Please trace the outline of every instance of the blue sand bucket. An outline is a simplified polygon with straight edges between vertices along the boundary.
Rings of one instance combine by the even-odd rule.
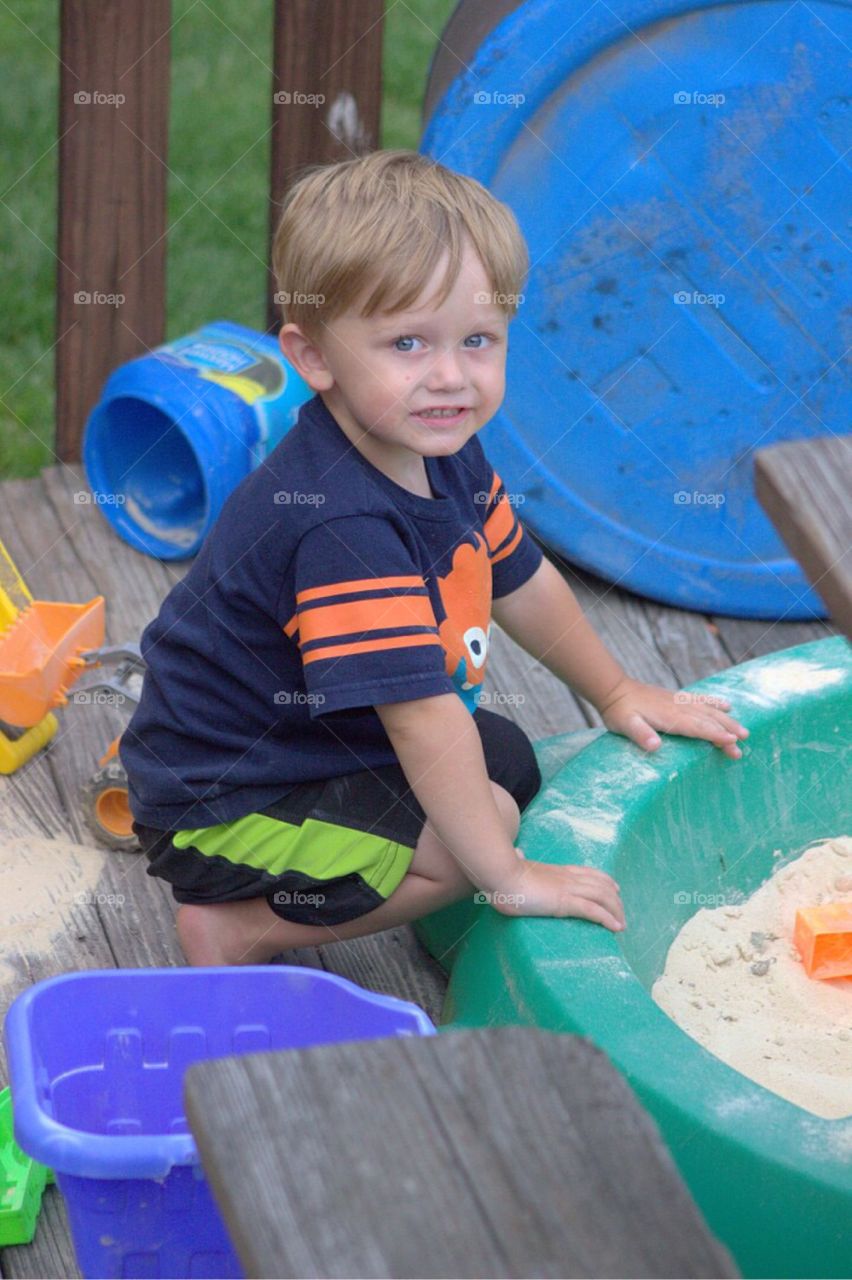
[[[135,548],[163,559],[179,559],[195,554],[233,488],[266,457],[298,419],[299,407],[315,394],[283,356],[276,338],[227,321],[217,321],[120,366],[107,380],[100,400],[87,420],[82,457],[94,500],[120,535]]]

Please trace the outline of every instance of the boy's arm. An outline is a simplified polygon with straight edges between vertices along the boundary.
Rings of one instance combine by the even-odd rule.
[[[440,839],[449,847],[467,877],[479,890],[511,892],[508,883],[517,871],[518,859],[497,807],[489,781],[481,740],[474,720],[456,692],[425,698],[375,706],[409,784]]]
[[[476,723],[456,692],[375,707],[407,779],[430,824],[475,887],[489,893],[496,910],[507,915],[581,916],[617,931],[624,927],[624,914],[616,884],[609,875],[592,867],[558,866],[518,858],[495,801]]]
[[[627,676],[622,667],[605,646],[584,614],[573,592],[558,569],[545,557],[534,574],[519,589],[492,602],[492,615],[498,623],[522,648],[599,709]]]
[[[522,648],[595,706],[609,729],[623,734],[647,750],[654,750],[662,744],[655,730],[710,740],[733,760],[742,755],[736,739],[748,737],[748,730],[725,713],[731,705],[726,698],[673,692],[658,686],[645,684],[628,676],[587,620],[571,588],[557,568],[545,557],[534,574],[518,589],[492,603],[492,616]]]

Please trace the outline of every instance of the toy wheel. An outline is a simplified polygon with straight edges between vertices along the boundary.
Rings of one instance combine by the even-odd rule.
[[[82,788],[85,821],[97,840],[114,850],[138,850],[138,841],[132,829],[132,815],[129,807],[126,772],[120,761],[114,758],[96,772]]]
[[[27,731],[26,728],[12,725],[0,719],[0,733],[3,733],[10,741],[14,741],[21,737]]]

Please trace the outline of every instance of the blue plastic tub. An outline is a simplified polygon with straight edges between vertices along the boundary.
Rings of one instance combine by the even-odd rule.
[[[514,210],[532,261],[511,336],[505,401],[479,437],[524,523],[560,556],[630,590],[681,608],[758,618],[824,617],[826,608],[754,496],[753,453],[758,447],[850,430],[849,311],[852,247],[849,237],[850,49],[852,45],[852,0],[812,0],[794,7],[780,0],[623,0],[574,5],[558,0],[469,2],[467,35],[493,27],[473,52],[448,38],[439,56],[459,72],[432,114],[419,150],[478,181]]]
[[[241,1277],[243,1273],[204,1176],[183,1111],[182,1084],[186,1067],[200,1059],[350,1040],[435,1033],[435,1027],[418,1006],[370,992],[325,971],[288,966],[249,966],[241,968],[110,970],[75,973],[39,982],[12,1003],[4,1028],[10,1070],[16,1141],[27,1154],[54,1169],[66,1206],[79,1265],[85,1277]]]
[[[235,485],[266,457],[298,419],[299,408],[315,394],[283,356],[277,338],[227,321],[217,321],[120,366],[111,374],[87,422],[83,444],[83,462],[96,504],[120,535],[137,549],[164,559],[183,558],[195,554]]]

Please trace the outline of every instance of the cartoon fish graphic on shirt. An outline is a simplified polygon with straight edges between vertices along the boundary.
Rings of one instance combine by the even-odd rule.
[[[487,544],[482,535],[475,531],[476,547],[467,541],[455,548],[449,574],[436,579],[446,617],[439,625],[439,634],[446,657],[446,669],[459,695],[471,712],[476,710],[486,670],[491,622],[491,572]]]

